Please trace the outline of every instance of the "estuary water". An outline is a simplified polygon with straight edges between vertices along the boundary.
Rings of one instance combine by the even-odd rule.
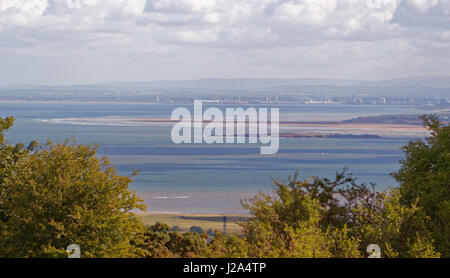
[[[272,192],[273,179],[285,180],[299,171],[299,177],[307,179],[312,176],[333,177],[336,171],[347,166],[360,182],[376,182],[379,190],[396,185],[390,174],[398,169],[399,165],[398,161],[404,157],[400,148],[413,138],[423,137],[424,133],[380,132],[381,138],[280,138],[279,152],[274,155],[260,155],[260,145],[251,144],[175,145],[170,138],[171,126],[167,124],[144,124],[136,122],[131,124],[123,119],[135,118],[144,119],[150,118],[167,119],[176,107],[185,107],[192,110],[192,105],[177,105],[134,103],[8,102],[0,102],[0,117],[12,116],[16,118],[15,125],[7,135],[8,140],[12,143],[22,142],[26,144],[33,139],[44,143],[49,138],[60,143],[67,138],[74,138],[80,143],[99,143],[98,156],[106,155],[122,175],[130,175],[133,168],[142,170],[135,178],[131,188],[141,194],[148,206],[148,211],[159,212],[210,213],[244,213],[238,200],[252,196],[258,192]],[[423,113],[422,108],[413,106],[376,105],[280,105],[280,120],[313,121],[338,121],[360,116],[390,114]],[[337,132],[335,130],[320,130],[320,132]],[[300,132],[293,127],[288,131]],[[307,132],[319,130],[310,128]]]

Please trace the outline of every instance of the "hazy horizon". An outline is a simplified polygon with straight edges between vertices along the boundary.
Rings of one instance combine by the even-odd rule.
[[[128,80],[123,80],[119,79],[114,81],[98,81],[86,83],[72,83],[58,84],[36,83],[10,83],[0,84],[1,87],[26,86],[45,86],[56,87],[61,86],[65,87],[78,86],[104,85],[113,84],[151,83],[174,82],[184,82],[207,81],[233,81],[237,80],[241,81],[246,80],[250,80],[254,81],[261,80],[298,81],[325,82],[329,81],[358,82],[364,82],[370,84],[374,84],[378,82],[409,80],[410,79],[428,79],[433,80],[442,78],[447,79],[450,85],[450,74],[448,75],[409,75],[396,78],[384,79],[353,79],[337,78],[329,77],[331,78],[317,77],[280,77],[276,78],[272,77],[244,77],[246,76],[232,78],[213,76],[191,79],[170,79]]]

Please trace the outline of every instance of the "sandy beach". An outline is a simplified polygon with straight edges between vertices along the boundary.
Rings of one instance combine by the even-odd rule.
[[[307,132],[338,133],[339,134],[362,134],[386,136],[422,136],[427,135],[427,130],[421,126],[401,124],[362,123],[327,122],[313,122],[291,121],[287,121],[279,120],[280,131]],[[148,118],[126,117],[101,117],[89,118],[61,118],[46,120],[41,120],[46,122],[53,123],[77,125],[120,126],[166,126],[170,127],[179,122],[179,120],[173,120],[166,118]],[[203,121],[204,126],[209,122]],[[237,124],[246,124],[237,122]]]
[[[172,214],[172,215],[189,213],[203,215],[203,214],[214,215],[220,215],[224,214],[235,215],[244,215],[248,214],[248,211],[241,207],[241,200],[253,198],[258,192],[247,193],[227,192],[204,192],[172,193],[152,193],[140,192],[139,194],[147,206],[147,214]]]

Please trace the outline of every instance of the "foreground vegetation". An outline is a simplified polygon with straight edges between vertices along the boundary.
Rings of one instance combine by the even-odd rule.
[[[3,135],[13,124],[14,118],[0,119],[0,257],[67,257],[66,246],[75,243],[81,247],[83,257],[367,257],[366,249],[369,244],[379,244],[383,257],[450,257],[450,161],[450,127],[441,123],[433,116],[424,116],[423,121],[432,134],[428,139],[411,141],[404,149],[407,158],[401,162],[401,168],[394,176],[401,186],[382,192],[375,191],[374,185],[360,184],[346,169],[337,173],[334,179],[315,177],[309,180],[302,180],[295,176],[284,182],[274,180],[275,189],[273,194],[260,194],[249,200],[243,201],[243,206],[248,209],[252,217],[248,220],[239,222],[240,232],[225,235],[216,231],[213,237],[205,233],[189,232],[182,233],[165,224],[159,223],[147,227],[132,211],[145,210],[143,202],[134,191],[129,190],[131,178],[118,175],[106,158],[99,159],[95,156],[96,146],[78,145],[72,142],[54,144],[50,141],[43,145],[33,142],[27,148],[23,144],[9,145]]]

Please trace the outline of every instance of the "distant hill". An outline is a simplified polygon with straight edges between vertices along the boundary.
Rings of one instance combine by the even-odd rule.
[[[97,83],[92,85],[100,86],[125,87],[143,87],[168,88],[212,89],[228,90],[251,89],[259,89],[271,87],[322,86],[351,87],[417,87],[442,88],[450,88],[450,76],[433,76],[416,76],[398,79],[391,79],[376,81],[361,80],[339,79],[306,78],[290,79],[284,79],[246,78],[229,79],[219,78],[212,78],[192,80],[165,80],[157,81],[135,82]]]
[[[450,95],[450,76],[418,76],[399,79],[393,79],[377,81],[360,80],[338,79],[305,78],[291,79],[268,79],[246,78],[231,79],[215,78],[192,80],[177,80],[138,82],[99,83],[90,86],[113,88],[141,88],[171,90],[180,90],[221,92],[246,91],[255,93],[260,92],[300,93],[311,94],[332,94],[336,95],[349,94],[395,95],[402,96],[420,96],[427,95],[446,96]]]
[[[414,77],[410,77],[398,79],[380,80],[382,81],[373,82],[373,84],[378,86],[397,87],[414,87],[412,86],[418,87],[441,88],[450,88],[450,76],[416,76]]]
[[[246,78],[229,79],[217,78],[206,78],[208,79],[186,80],[174,80],[160,81],[136,82],[99,83],[94,85],[101,86],[124,87],[143,87],[162,88],[166,89],[171,88],[196,89],[221,90],[238,90],[261,89],[272,87],[285,86],[356,86],[363,85],[366,81],[331,79],[303,78],[295,79],[268,79]]]
[[[234,79],[214,78],[191,80],[172,80],[129,82],[121,82],[86,84],[67,86],[20,85],[0,86],[0,96],[5,95],[10,98],[12,89],[15,96],[30,95],[41,98],[42,94],[63,96],[65,93],[82,97],[84,94],[112,96],[110,100],[120,99],[129,94],[146,94],[150,92],[174,96],[182,95],[186,96],[199,95],[238,95],[242,96],[281,95],[288,96],[292,95],[339,96],[372,95],[370,96],[436,97],[445,98],[450,96],[450,76],[417,76],[404,78],[376,81],[341,79],[304,78],[290,79],[264,78],[238,78]]]

